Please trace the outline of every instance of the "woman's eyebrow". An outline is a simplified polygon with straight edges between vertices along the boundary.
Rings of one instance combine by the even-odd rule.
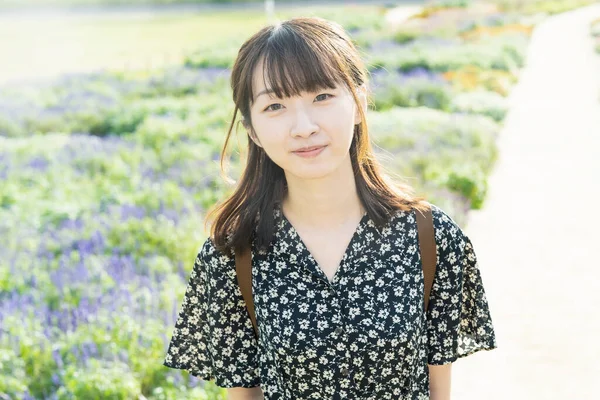
[[[266,89],[261,91],[256,95],[256,96],[254,100],[255,102],[257,98],[258,100],[258,97],[264,94],[268,94],[276,92],[272,89]]]
[[[264,94],[268,94],[275,93],[275,90],[274,90],[270,88],[260,91],[255,97],[254,100],[255,103],[259,96],[260,96]],[[338,89],[337,87],[333,89],[331,88],[323,87],[321,88],[317,88],[317,89],[313,91],[316,92],[323,90],[329,90],[333,91]]]

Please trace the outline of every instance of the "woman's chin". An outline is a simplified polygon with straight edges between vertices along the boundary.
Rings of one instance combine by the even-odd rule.
[[[328,176],[333,174],[336,169],[335,167],[329,163],[324,162],[312,165],[306,165],[299,167],[292,168],[286,172],[294,176],[299,179],[307,180],[322,179]]]

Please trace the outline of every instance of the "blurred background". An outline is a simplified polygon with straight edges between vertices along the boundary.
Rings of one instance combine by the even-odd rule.
[[[600,328],[595,309],[600,297],[597,251],[599,217],[593,212],[600,199],[600,4],[591,0],[268,1],[86,0],[0,0],[0,399],[226,399],[225,390],[162,364],[195,257],[206,236],[204,217],[207,209],[233,189],[219,171],[219,156],[233,111],[228,77],[240,44],[265,24],[295,16],[319,16],[342,23],[363,55],[371,73],[372,102],[367,119],[378,154],[388,170],[446,211],[467,231],[476,249],[498,337],[499,349],[457,361],[452,393],[458,399],[596,399],[595,371],[600,354],[597,336]],[[227,176],[236,179],[244,160],[234,139]]]

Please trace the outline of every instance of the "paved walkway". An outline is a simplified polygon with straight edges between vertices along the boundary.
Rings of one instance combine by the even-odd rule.
[[[600,17],[600,4],[554,16],[537,27],[532,38],[528,66],[511,97],[512,107],[500,140],[501,158],[490,181],[490,193],[485,209],[472,213],[465,231],[472,239],[476,250],[496,329],[499,348],[490,352],[481,352],[456,362],[453,372],[453,400],[497,399],[574,400],[599,398],[598,377],[600,354],[600,165],[600,57],[594,55],[588,29],[590,20]]]

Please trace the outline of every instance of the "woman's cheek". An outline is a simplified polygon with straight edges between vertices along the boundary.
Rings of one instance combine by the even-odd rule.
[[[276,142],[270,142],[264,144],[263,148],[270,160],[280,167],[284,168],[286,164],[290,162],[290,157],[294,155],[290,153],[286,153],[284,149],[283,144]]]

